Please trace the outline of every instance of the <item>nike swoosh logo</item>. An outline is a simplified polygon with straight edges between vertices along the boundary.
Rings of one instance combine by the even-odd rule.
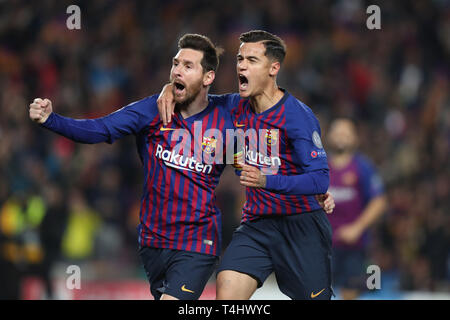
[[[190,290],[185,287],[185,286],[184,284],[181,288],[181,290],[185,292],[194,293],[194,291]]]
[[[325,289],[326,288],[323,289],[317,293],[315,295],[312,291],[311,294],[311,298],[313,299],[321,294]]]
[[[240,124],[237,122],[235,122],[235,126],[238,127],[243,127],[246,125],[244,124]]]
[[[170,128],[166,128],[162,126],[160,129],[160,131],[172,131],[177,129]]]

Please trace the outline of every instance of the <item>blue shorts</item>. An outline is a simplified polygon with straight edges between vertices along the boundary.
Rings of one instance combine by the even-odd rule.
[[[197,300],[201,295],[207,282],[217,266],[218,257],[211,255],[193,252],[160,248],[146,247],[139,248],[139,254],[143,263],[146,274],[150,284],[150,290],[156,301],[159,300],[164,293],[172,296],[181,300]]]
[[[323,210],[289,216],[262,218],[241,224],[235,231],[231,242],[226,250],[217,271],[232,270],[247,274],[256,279],[260,288],[269,275],[274,271],[280,291],[292,299],[331,299],[332,292],[331,283],[331,239],[332,233],[330,224]]]
[[[345,289],[354,289],[362,291],[367,289],[366,281],[367,279],[367,273],[365,273],[366,254],[364,249],[359,249],[333,248],[332,261],[332,265],[334,285]]]

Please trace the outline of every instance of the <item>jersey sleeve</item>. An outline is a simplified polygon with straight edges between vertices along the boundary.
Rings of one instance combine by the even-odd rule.
[[[135,134],[141,131],[148,123],[155,118],[157,109],[155,96],[140,100],[122,108],[104,117],[93,119],[74,119],[66,117],[53,113],[49,117],[41,126],[61,135],[76,142],[90,144],[105,142],[111,143],[120,138],[128,134]]]
[[[328,170],[328,165],[327,156],[322,144],[321,137],[321,131],[319,121],[308,107],[302,105],[299,109],[289,113],[288,118],[287,127],[289,143],[291,144],[295,156],[295,160],[301,167],[304,172],[308,172],[323,169]]]
[[[328,190],[329,184],[329,175],[328,170],[324,169],[312,171],[297,175],[270,175],[266,176],[266,189],[284,194],[297,195],[307,195],[324,194]]]
[[[361,180],[361,186],[363,193],[365,202],[367,203],[377,196],[384,194],[384,185],[381,177],[378,173],[375,167],[370,160],[360,155],[357,155],[358,166],[359,168]]]
[[[157,117],[159,116],[156,102],[158,95],[154,95],[132,103],[100,119],[103,124],[107,129],[109,133],[109,138],[107,142],[111,143],[127,135],[133,134],[135,135],[142,131],[147,126]]]
[[[302,174],[286,176],[280,175],[266,176],[266,188],[285,194],[298,194],[309,195],[325,193],[328,189],[329,185],[329,171],[326,153],[321,142],[321,132],[319,123],[317,119],[309,108],[302,104],[298,105],[294,104],[288,111],[287,116],[286,128],[288,139],[288,143],[292,150],[294,157],[294,162],[301,168]]]

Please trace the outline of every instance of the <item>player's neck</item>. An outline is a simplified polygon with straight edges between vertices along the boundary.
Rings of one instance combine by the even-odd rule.
[[[336,169],[341,169],[347,166],[351,161],[353,157],[353,153],[351,152],[347,152],[343,153],[336,153],[331,157],[331,161],[333,165]]]
[[[180,110],[180,113],[184,119],[185,119],[201,112],[207,107],[209,103],[208,98],[207,91],[202,90],[192,102],[184,108]]]
[[[258,114],[263,112],[267,110],[279,102],[284,96],[284,92],[280,89],[278,87],[275,82],[261,92],[260,94],[250,97],[250,102],[254,112]]]

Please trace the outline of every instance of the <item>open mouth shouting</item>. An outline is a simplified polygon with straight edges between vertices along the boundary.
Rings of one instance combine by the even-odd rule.
[[[186,86],[180,81],[179,80],[175,80],[174,83],[174,92],[176,96],[180,96],[184,94],[186,90]]]
[[[248,87],[248,81],[247,77],[242,74],[238,74],[239,86],[239,91],[246,91]]]

